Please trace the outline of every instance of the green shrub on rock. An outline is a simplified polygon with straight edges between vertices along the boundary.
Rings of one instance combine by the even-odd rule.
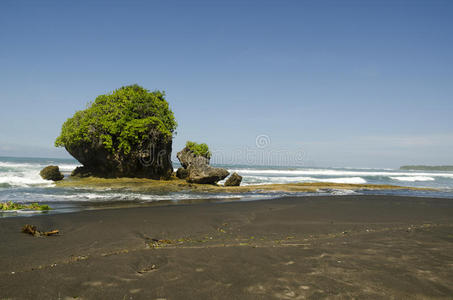
[[[143,136],[148,135],[151,130],[155,130],[165,135],[170,141],[177,126],[177,123],[165,97],[164,92],[158,91],[151,92],[137,85],[130,85],[119,89],[110,94],[100,95],[84,110],[76,112],[73,117],[68,119],[62,126],[61,135],[56,139],[55,144],[58,147],[69,147],[99,139],[103,144],[106,149],[113,153],[119,151],[121,151],[127,154],[142,140]]]
[[[77,112],[63,124],[60,136],[55,141],[56,146],[63,147],[76,159],[83,165],[76,170],[81,177],[92,176],[111,178],[116,177],[134,177],[158,179],[170,177],[173,171],[171,156],[173,135],[177,126],[176,121],[163,92],[159,91],[151,92],[137,85],[123,87],[108,94],[98,96],[86,109]]]
[[[200,155],[205,157],[209,159],[211,156],[212,155],[207,144],[203,143],[199,144],[195,142],[189,141],[186,142],[186,147],[192,152],[196,155]]]

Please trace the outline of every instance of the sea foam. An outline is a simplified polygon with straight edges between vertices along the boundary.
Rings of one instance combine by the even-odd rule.
[[[258,169],[251,169],[247,168],[241,169],[230,169],[229,172],[236,172],[241,175],[241,174],[248,175],[261,175],[294,176],[299,176],[303,175],[308,176],[335,176],[342,177],[349,176],[353,177],[376,176],[390,177],[391,176],[428,176],[449,178],[453,178],[453,173],[435,173],[421,172],[413,173],[415,172],[383,171],[359,171],[347,170],[325,169],[311,169],[289,170]]]
[[[402,176],[398,177],[389,177],[394,180],[410,182],[423,181],[434,181],[435,179],[435,178],[427,176]]]

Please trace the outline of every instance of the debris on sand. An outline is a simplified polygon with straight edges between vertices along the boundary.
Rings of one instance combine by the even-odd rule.
[[[146,267],[138,271],[137,272],[137,273],[142,274],[143,274],[157,270],[158,268],[157,266],[153,264],[153,265]]]
[[[27,233],[36,237],[47,236],[51,236],[59,234],[59,230],[53,230],[45,232],[39,231],[38,231],[36,226],[27,224],[22,228],[22,232],[24,233]]]
[[[168,245],[174,244],[175,242],[171,240],[165,239],[151,239],[151,240],[148,244],[149,247],[156,249],[167,246]]]

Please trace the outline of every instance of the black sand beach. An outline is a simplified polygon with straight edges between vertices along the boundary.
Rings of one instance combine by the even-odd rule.
[[[0,219],[0,299],[317,299],[321,298],[346,299],[352,298],[373,299],[453,299],[453,200],[386,196],[331,196],[327,197],[303,197],[247,202],[99,210],[25,218],[19,217]],[[24,224],[34,224],[41,230],[59,229],[62,235],[42,238],[20,233]]]

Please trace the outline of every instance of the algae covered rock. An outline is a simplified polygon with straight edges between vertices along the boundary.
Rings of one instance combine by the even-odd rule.
[[[173,171],[171,160],[172,142],[173,134],[177,126],[175,119],[163,92],[157,91],[151,92],[137,85],[131,85],[116,90],[112,93],[98,96],[86,109],[77,112],[63,124],[61,134],[56,140],[55,145],[63,147],[84,166],[77,169],[73,175],[83,177],[88,176],[107,177],[134,177],[158,179],[170,177]]]
[[[189,174],[188,170],[182,167],[181,167],[177,169],[176,173],[176,177],[180,179],[185,179],[187,178]]]
[[[226,169],[209,166],[211,154],[207,145],[205,144],[198,144],[190,141],[186,143],[186,147],[176,154],[182,166],[181,170],[178,169],[180,175],[184,177],[189,183],[210,184],[214,184],[227,177],[229,173]],[[177,177],[180,178],[177,171]],[[182,171],[186,169],[186,172]]]
[[[226,181],[224,185],[227,186],[240,186],[240,184],[242,180],[242,176],[238,175],[235,171]]]
[[[40,171],[40,175],[43,179],[48,180],[59,181],[63,179],[64,177],[64,176],[60,171],[58,166],[54,166],[52,165],[44,168]]]

